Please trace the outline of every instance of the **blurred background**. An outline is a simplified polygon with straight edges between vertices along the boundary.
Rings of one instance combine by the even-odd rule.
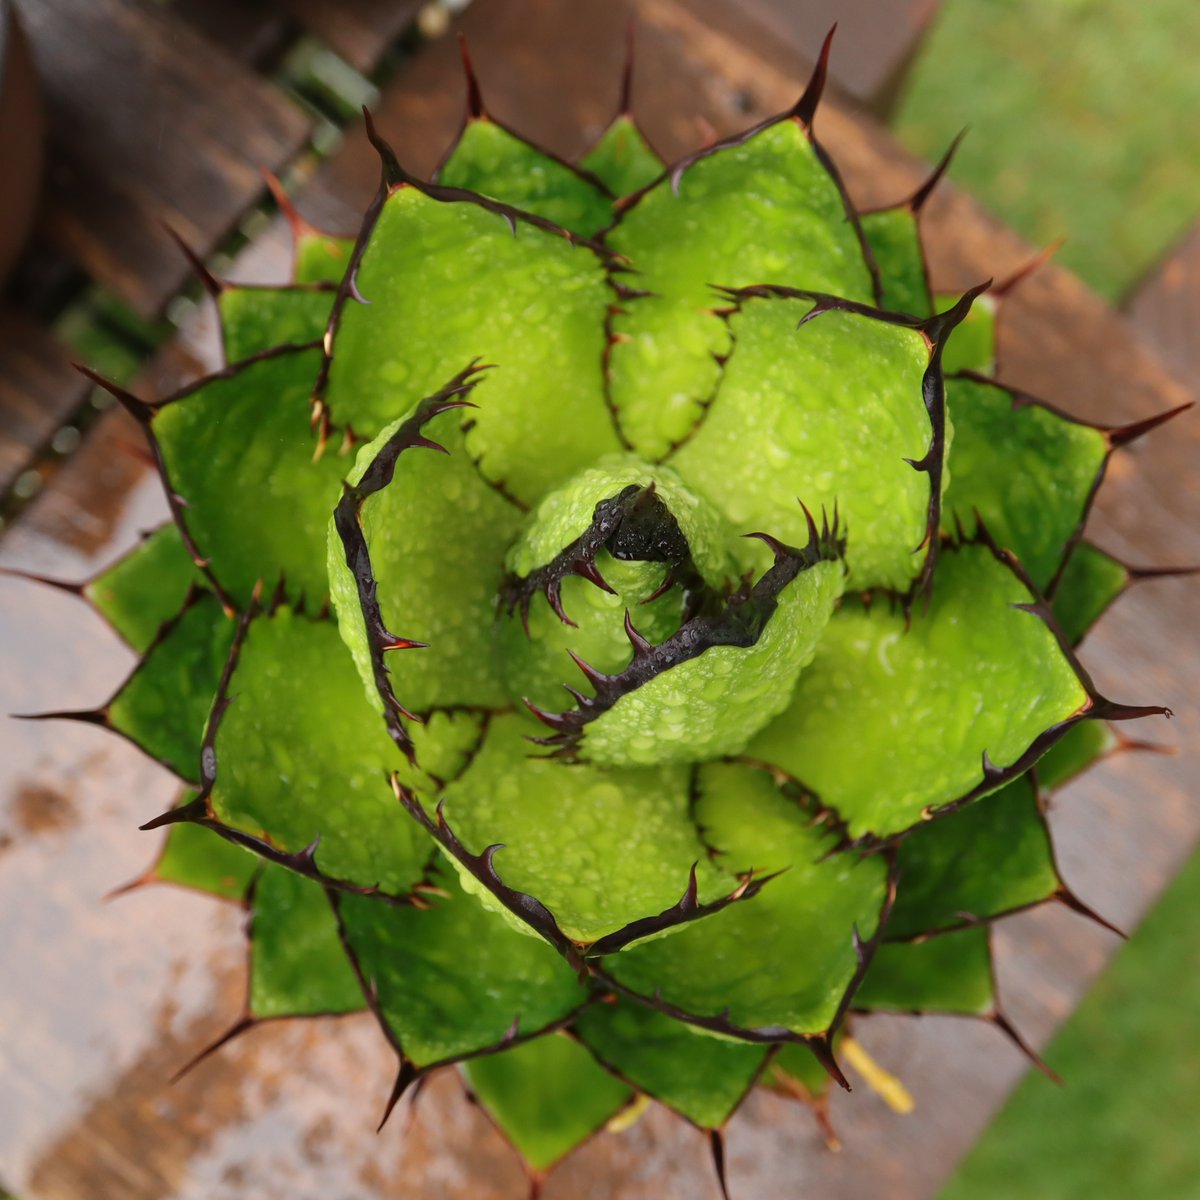
[[[968,132],[924,228],[936,277],[947,289],[1013,270],[1035,249],[1066,239],[1015,305],[1006,357],[1023,381],[1066,380],[1073,412],[1112,398],[1158,409],[1194,393],[1200,370],[1200,9],[1192,0],[515,0],[0,0],[0,563],[60,577],[86,578],[161,518],[162,499],[127,420],[70,368],[77,359],[150,399],[212,364],[216,337],[203,286],[162,227],[167,222],[219,277],[278,281],[287,266],[287,225],[260,169],[276,172],[310,221],[351,232],[375,181],[358,114],[367,103],[412,169],[428,171],[460,121],[464,98],[450,31],[467,30],[493,112],[569,155],[605,125],[616,101],[623,27],[630,13],[639,21],[635,112],[667,155],[761,118],[802,84],[826,28],[837,20],[831,107],[818,126],[864,204],[898,201],[965,126]],[[371,1134],[383,1054],[370,1029],[350,1018],[326,1039],[274,1030],[168,1092],[164,1078],[238,1010],[238,915],[189,896],[144,893],[100,907],[99,896],[142,870],[151,853],[135,824],[163,808],[171,788],[155,769],[93,731],[4,724],[0,731],[0,1197],[33,1200],[117,1197],[519,1196],[521,1183],[487,1129],[432,1102],[439,1119],[416,1120],[408,1150]],[[906,1197],[1200,1197],[1200,888],[1193,758],[1106,766],[1056,813],[1067,867],[1087,880],[1098,908],[1137,937],[1120,949],[1099,931],[1035,914],[1002,943],[1010,1004],[1069,1086],[1057,1089],[984,1031],[949,1022],[883,1022],[872,1052],[911,1086],[918,1110],[903,1119],[861,1088],[836,1161],[794,1115],[763,1102],[731,1134],[731,1179],[742,1194]],[[93,704],[114,688],[130,660],[71,598],[0,579],[0,691],[5,711]],[[649,1120],[619,1143],[604,1136],[550,1185],[547,1197],[708,1195],[703,1155],[674,1128]],[[1185,682],[1196,652],[1194,595],[1182,579],[1133,596],[1096,654],[1113,674],[1138,671],[1130,646],[1175,659],[1167,675],[1134,681],[1175,687],[1176,743],[1195,733]],[[1175,454],[1147,452],[1137,467],[1183,503],[1146,542],[1149,499],[1118,478],[1110,528],[1135,550],[1196,562],[1195,418],[1169,431]]]

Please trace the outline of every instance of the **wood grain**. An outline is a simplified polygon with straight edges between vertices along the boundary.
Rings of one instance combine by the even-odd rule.
[[[46,330],[12,306],[0,306],[0,495],[8,490],[34,457],[46,447],[56,431],[87,395],[87,384],[72,368],[68,351]]]
[[[23,9],[46,97],[52,155],[42,223],[45,236],[97,281],[113,288],[143,315],[152,317],[187,278],[187,266],[160,227],[165,220],[204,255],[229,231],[262,190],[261,167],[280,169],[306,141],[310,123],[298,108],[221,48],[173,17],[163,5],[136,0],[42,0]]]
[[[278,0],[279,6],[310,33],[361,72],[370,73],[379,62],[385,52],[410,25],[422,5],[415,0],[291,0]]]
[[[1182,380],[1200,380],[1200,221],[1133,292],[1126,304],[1127,315],[1145,344],[1159,355],[1167,366]]]

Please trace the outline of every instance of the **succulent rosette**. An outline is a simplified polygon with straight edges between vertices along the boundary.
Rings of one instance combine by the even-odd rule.
[[[297,224],[294,280],[281,287],[236,287],[212,280],[228,365],[157,406],[116,391],[146,428],[175,520],[83,590],[144,657],[110,702],[84,716],[132,738],[192,788],[149,827],[170,826],[163,854],[148,874],[242,899],[249,909],[250,983],[242,1028],[261,1020],[371,1008],[399,1057],[389,1108],[416,1078],[455,1062],[537,1176],[642,1093],[714,1135],[757,1081],[817,1095],[825,1071],[844,1084],[833,1042],[848,1013],[889,1010],[973,1013],[1008,1028],[993,991],[988,922],[1052,898],[1082,909],[1057,870],[1038,790],[1073,775],[1113,741],[1106,722],[1165,710],[1117,705],[1097,693],[1072,648],[1131,572],[1080,539],[1111,452],[1144,429],[1085,424],[990,377],[999,289],[934,302],[925,272],[917,219],[929,188],[887,210],[859,215],[813,130],[825,58],[793,109],[664,169],[626,109],[578,166],[544,153],[487,114],[472,78],[468,121],[431,184],[412,177],[368,123],[383,181],[353,242]]]

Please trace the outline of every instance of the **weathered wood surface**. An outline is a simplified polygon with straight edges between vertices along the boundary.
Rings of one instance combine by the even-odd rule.
[[[408,28],[422,6],[419,0],[356,0],[350,5],[341,0],[277,0],[280,9],[304,26],[307,31],[360,71],[369,72],[377,65],[383,52]]]
[[[51,157],[42,230],[49,241],[85,269],[94,280],[111,286],[144,315],[153,315],[186,279],[186,266],[160,227],[165,220],[203,254],[225,235],[261,191],[260,167],[281,168],[305,142],[310,124],[299,108],[216,45],[174,18],[162,5],[134,0],[43,0],[22,8],[43,82],[50,125]]]
[[[0,413],[3,419],[3,435],[0,439],[0,494],[4,493],[27,467],[34,454],[50,441],[56,431],[86,396],[86,382],[72,369],[68,355],[51,334],[15,308],[0,305]]]
[[[255,1030],[171,1089],[163,1083],[172,1068],[235,1017],[239,1001],[237,910],[160,888],[99,906],[97,896],[143,867],[151,847],[134,825],[165,806],[171,782],[134,752],[91,729],[0,723],[0,1080],[0,1179],[30,1200],[292,1197],[296,1200],[417,1196],[431,1200],[513,1200],[525,1194],[521,1176],[480,1114],[461,1104],[451,1077],[434,1082],[406,1135],[402,1118],[376,1139],[371,1130],[387,1088],[390,1056],[367,1019],[351,1018],[315,1028],[285,1023]],[[969,1020],[871,1021],[862,1038],[915,1092],[917,1113],[900,1118],[862,1088],[833,1102],[846,1151],[828,1155],[802,1110],[771,1097],[753,1100],[729,1131],[729,1168],[735,1195],[930,1198],[1025,1065],[996,1031]],[[1125,755],[1066,792],[1053,813],[1065,870],[1077,891],[1120,924],[1132,927],[1195,841],[1198,644],[1189,633],[1195,594],[1180,580],[1141,585],[1088,641],[1086,658],[1102,687],[1133,701],[1165,700],[1180,715],[1154,734],[1188,749],[1173,757]],[[492,109],[566,153],[580,149],[574,131],[596,132],[612,110],[627,5],[610,1],[480,0],[464,21]],[[1112,420],[1148,415],[1188,397],[1113,313],[1068,274],[1049,266],[1009,302],[1003,358],[1010,378],[1081,413]],[[709,127],[728,131],[794,99],[797,69],[790,51],[738,40],[735,12],[722,29],[682,0],[641,0],[637,100],[653,138],[669,153],[691,145]],[[165,512],[158,489],[129,450],[137,431],[116,415],[0,546],[3,562],[77,578],[107,560]],[[70,598],[1,579],[0,702],[6,711],[101,700],[128,666],[128,655]],[[1196,420],[1187,420],[1115,462],[1096,523],[1102,544],[1138,563],[1200,561]],[[1001,981],[1010,1014],[1040,1045],[1114,950],[1113,938],[1063,910],[1042,910],[1003,923]],[[717,1196],[700,1137],[663,1113],[619,1136],[604,1134],[571,1158],[547,1185],[546,1200]],[[452,47],[437,43],[412,62],[381,102],[380,123],[413,170],[430,166],[461,117],[462,90]],[[1011,270],[1029,251],[969,199],[947,187],[926,212],[938,280],[948,288]],[[860,199],[873,204],[905,195],[923,174],[879,129],[829,106],[818,125]],[[375,183],[375,161],[358,137],[316,181],[307,210],[348,227]],[[267,245],[250,269],[268,276],[279,267]]]
[[[1126,305],[1127,314],[1145,344],[1157,353],[1181,380],[1200,381],[1200,221],[1134,291]]]

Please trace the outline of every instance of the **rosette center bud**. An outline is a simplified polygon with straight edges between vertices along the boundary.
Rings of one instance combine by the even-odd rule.
[[[613,764],[688,762],[735,752],[785,704],[799,669],[811,659],[817,637],[842,586],[841,546],[835,529],[815,530],[808,547],[798,550],[766,537],[767,547],[740,539],[724,517],[669,469],[628,457],[615,457],[581,473],[542,500],[511,547],[500,592],[499,639],[507,688],[547,727],[544,743],[561,756]]]

